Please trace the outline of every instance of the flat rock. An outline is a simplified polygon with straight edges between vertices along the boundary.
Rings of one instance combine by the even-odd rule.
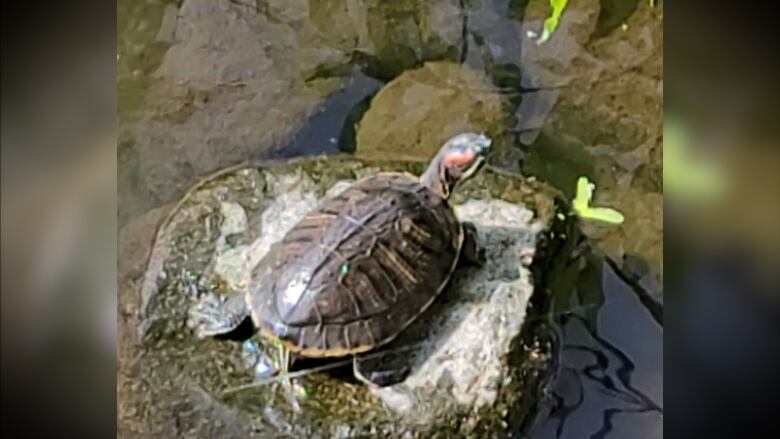
[[[536,244],[552,215],[551,199],[543,186],[496,174],[486,169],[460,188],[452,201],[460,218],[474,223],[487,260],[483,267],[462,267],[434,305],[386,349],[412,358],[411,374],[404,382],[387,388],[371,388],[344,376],[344,367],[302,375],[302,381],[311,395],[301,401],[303,414],[297,415],[288,408],[277,385],[246,387],[252,380],[252,370],[242,363],[241,342],[214,339],[196,340],[186,327],[187,308],[205,291],[228,293],[244,289],[250,268],[307,212],[324,198],[337,193],[362,176],[381,170],[404,170],[419,174],[424,166],[418,163],[360,161],[352,158],[298,160],[289,164],[229,171],[194,188],[174,209],[159,229],[140,294],[141,303],[138,333],[145,351],[138,368],[147,372],[135,396],[143,403],[152,425],[155,416],[170,416],[173,408],[185,403],[190,409],[183,415],[197,419],[195,426],[239,421],[264,434],[316,437],[357,437],[369,434],[387,437],[406,437],[444,430],[448,437],[500,430],[504,413],[519,399],[518,362],[512,356],[514,343],[522,333],[525,312],[534,290],[528,265],[533,260]],[[210,424],[197,416],[214,417]]]

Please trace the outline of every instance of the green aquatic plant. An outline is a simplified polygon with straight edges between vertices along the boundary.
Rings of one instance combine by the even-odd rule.
[[[552,8],[552,11],[549,17],[545,20],[541,37],[537,40],[539,45],[547,41],[551,37],[558,25],[562,14],[569,0],[550,0],[550,4]]]
[[[577,182],[576,194],[572,204],[575,213],[581,218],[600,221],[612,224],[621,224],[624,220],[624,216],[618,211],[614,209],[603,207],[592,207],[590,204],[592,200],[595,185],[589,181],[587,177],[581,176]]]

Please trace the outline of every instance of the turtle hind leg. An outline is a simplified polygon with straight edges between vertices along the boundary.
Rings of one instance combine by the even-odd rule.
[[[199,300],[189,311],[187,324],[194,332],[197,337],[201,338],[234,335],[240,327],[244,327],[243,323],[249,320],[250,314],[245,302],[244,295],[234,294],[223,300],[213,293],[208,293]]]
[[[379,354],[372,354],[361,356],[355,356],[353,362],[353,371],[355,378],[370,386],[379,387],[385,387],[400,383],[406,379],[410,372],[410,368],[408,357],[390,351]]]
[[[486,260],[485,249],[478,244],[477,235],[477,230],[474,224],[470,222],[465,222],[462,224],[464,236],[461,253],[463,262],[479,267],[483,266]]]

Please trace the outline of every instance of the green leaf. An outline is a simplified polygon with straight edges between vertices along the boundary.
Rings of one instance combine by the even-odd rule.
[[[589,182],[586,176],[581,176],[577,182],[577,189],[575,197],[572,203],[573,209],[578,216],[584,219],[594,220],[614,224],[622,224],[624,220],[624,216],[617,210],[605,207],[591,207],[591,203],[595,186],[594,184]]]
[[[559,24],[560,18],[569,0],[549,0],[552,7],[551,15],[545,20],[542,34],[537,43],[542,44],[550,38]]]
[[[595,208],[590,208],[581,214],[582,217],[613,224],[622,224],[624,220],[624,216],[618,211],[614,209],[601,207],[597,207]]]
[[[582,176],[578,179],[577,183],[575,199],[573,201],[573,206],[576,212],[582,210],[582,211],[587,210],[590,204],[592,198],[593,190],[596,187],[588,181],[587,177]]]

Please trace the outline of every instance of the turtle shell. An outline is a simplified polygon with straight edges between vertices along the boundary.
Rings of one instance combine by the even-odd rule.
[[[327,200],[297,223],[254,271],[247,295],[247,301],[254,321],[263,335],[278,339],[293,352],[306,357],[335,357],[367,351],[391,341],[432,303],[447,283],[457,263],[463,240],[463,229],[452,209],[446,201],[409,174],[383,173],[359,181],[337,196]]]

